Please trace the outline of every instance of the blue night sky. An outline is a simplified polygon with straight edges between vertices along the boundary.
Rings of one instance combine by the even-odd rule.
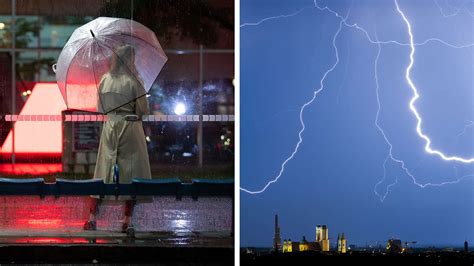
[[[301,240],[302,236],[314,242],[316,224],[327,224],[333,245],[338,233],[344,232],[350,244],[364,246],[396,237],[403,241],[418,241],[418,246],[433,245],[462,245],[465,239],[474,244],[473,193],[474,163],[449,162],[424,151],[425,142],[416,133],[416,118],[408,106],[413,93],[405,77],[405,72],[410,62],[410,50],[408,29],[393,0],[351,1],[319,1],[319,7],[328,7],[342,16],[350,12],[346,22],[350,25],[355,23],[366,30],[372,40],[399,42],[381,44],[378,68],[380,111],[378,123],[393,146],[392,156],[403,161],[418,184],[452,182],[456,184],[421,187],[393,160],[387,160],[385,180],[383,166],[390,147],[375,124],[378,107],[374,72],[379,46],[370,42],[361,30],[343,26],[336,40],[340,61],[324,81],[324,88],[302,114],[306,125],[301,146],[277,182],[269,186],[264,193],[253,195],[241,191],[241,246],[272,246],[274,214],[279,213],[282,239]],[[300,107],[311,99],[324,74],[337,61],[332,41],[341,21],[333,13],[317,9],[312,0],[241,0],[241,142],[241,187],[250,190],[259,190],[278,175],[282,162],[289,157],[295,148],[301,128],[299,117]],[[399,0],[399,6],[411,24],[415,43],[421,44],[434,37],[454,46],[469,45],[463,48],[451,47],[438,41],[429,41],[422,45],[415,45],[414,65],[410,76],[421,96],[415,105],[423,121],[422,128],[432,141],[432,147],[448,155],[470,158],[474,156],[473,64],[474,22],[474,2],[467,0]],[[255,26],[251,24],[269,17],[293,14],[302,9],[297,15],[266,20]],[[388,188],[390,193],[381,201]]]

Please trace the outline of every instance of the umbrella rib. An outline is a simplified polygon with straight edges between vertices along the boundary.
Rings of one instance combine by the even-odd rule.
[[[109,46],[104,43],[99,45],[104,45],[104,46],[112,51],[120,61],[127,69],[130,73],[136,80],[138,82],[144,87],[144,85],[141,81],[135,74],[122,59],[114,50],[113,48]]]
[[[71,35],[65,45],[63,49],[66,47],[71,45],[77,42],[86,40],[87,42],[87,38],[83,37],[82,38],[78,38],[75,40],[71,42],[69,41],[72,36],[73,35]]]
[[[146,96],[146,93],[140,96],[135,98],[136,99],[130,100],[129,101],[114,108],[108,112],[104,114],[106,114],[109,113],[118,109],[121,107],[122,107],[142,97]]]
[[[94,78],[96,88],[97,92],[97,95],[99,99],[100,104],[105,114],[105,110],[103,105],[102,100],[100,96],[100,92],[96,77],[95,73],[94,62],[93,58],[90,54],[89,58],[91,59],[92,70],[92,74]],[[92,53],[92,50],[95,43],[99,43],[97,42],[92,42],[92,44],[90,48],[90,53]]]
[[[107,39],[114,40],[114,39],[107,36],[114,35],[118,35],[126,37],[131,37],[135,39],[137,39],[141,41],[147,45],[152,47],[154,49],[159,50],[159,48],[162,50],[162,47],[157,47],[144,39],[135,35],[129,35],[119,32],[114,32],[110,33],[102,34],[99,36],[104,37]],[[162,55],[161,53],[157,53],[161,56],[160,57],[167,59],[167,57]]]
[[[165,60],[164,62],[166,63],[168,59],[166,55],[163,54],[163,55],[158,51],[161,49],[163,51],[161,48],[159,49],[148,42],[142,39],[137,37],[136,39],[137,39],[147,45],[148,45],[153,48],[156,52],[161,58]],[[116,41],[115,39],[110,37],[110,35],[114,35],[115,34],[107,34],[99,36],[102,37],[105,39],[111,40],[112,41]],[[128,37],[128,35],[120,33],[116,33],[115,35],[120,35],[121,36]],[[112,47],[106,46],[108,48],[112,50],[113,51]],[[156,79],[156,77],[153,78]],[[104,44],[105,46],[105,41]]]
[[[146,91],[146,90],[144,87],[144,85],[140,80],[133,72],[128,66],[129,65],[125,64],[118,54],[114,51],[115,50],[104,43],[96,42],[100,45],[102,45],[109,49],[113,52],[123,65],[125,65],[125,66],[130,73],[135,79],[144,89]],[[131,100],[128,102],[118,107],[111,110],[110,112],[115,110],[133,101],[139,97],[137,97],[133,100]],[[108,112],[104,112],[105,114],[110,113]],[[146,92],[145,93],[145,94],[141,96],[140,97],[146,95]]]

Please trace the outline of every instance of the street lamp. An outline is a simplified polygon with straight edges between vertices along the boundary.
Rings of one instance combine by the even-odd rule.
[[[175,105],[174,112],[177,115],[182,115],[186,113],[186,107],[184,103],[180,102],[179,102]]]

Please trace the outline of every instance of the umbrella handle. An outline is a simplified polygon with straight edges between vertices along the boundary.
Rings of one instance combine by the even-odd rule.
[[[114,173],[113,180],[115,184],[118,184],[119,182],[119,171],[117,163],[116,165],[115,163],[113,167]]]
[[[57,69],[57,64],[53,64],[52,67],[53,72],[56,73]]]

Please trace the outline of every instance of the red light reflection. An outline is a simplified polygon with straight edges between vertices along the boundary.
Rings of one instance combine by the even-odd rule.
[[[15,243],[22,244],[87,244],[92,242],[92,239],[81,238],[77,238],[71,237],[71,238],[49,237],[26,237],[24,238],[18,238],[14,240]],[[113,242],[105,239],[93,239],[93,243],[101,244],[104,243],[110,243]]]
[[[90,206],[93,202],[90,198],[86,197],[73,196],[56,198],[52,197],[46,197],[40,200],[39,196],[1,196],[0,200],[2,203],[2,214],[0,218],[0,227],[2,230],[18,232],[57,232],[61,233],[77,231],[83,231],[82,226],[87,219]]]

